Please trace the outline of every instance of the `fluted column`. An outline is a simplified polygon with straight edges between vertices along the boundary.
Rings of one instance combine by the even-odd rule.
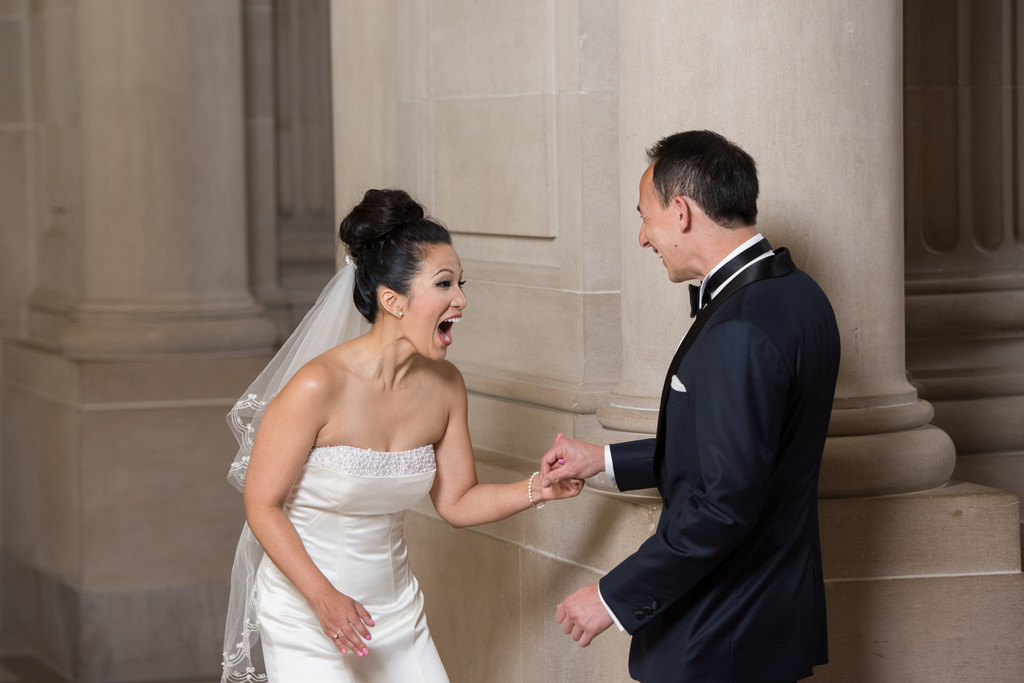
[[[643,149],[664,135],[689,128],[715,129],[745,148],[757,160],[761,182],[759,226],[774,245],[790,247],[798,266],[814,276],[829,295],[837,314],[843,345],[840,373],[820,483],[822,497],[857,496],[924,490],[944,484],[954,467],[953,445],[945,433],[929,424],[934,411],[905,379],[902,220],[902,9],[888,0],[840,4],[805,1],[767,7],[650,0],[619,4],[622,256],[623,379],[599,417],[605,429],[653,433],[664,368],[688,322],[684,288],[669,284],[657,258],[637,246],[636,196],[644,164]],[[684,18],[682,31],[663,30],[680,22]]]
[[[1024,494],[1020,464],[1024,456],[1024,290],[1024,250],[1022,173],[1024,120],[1024,57],[1020,2],[984,3],[906,0],[907,214],[906,242],[908,363],[916,383],[936,408],[935,423],[951,434],[958,448],[957,476]]]

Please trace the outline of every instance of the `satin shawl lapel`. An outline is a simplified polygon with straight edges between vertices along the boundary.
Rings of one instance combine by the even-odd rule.
[[[654,455],[656,464],[660,459],[664,451],[666,408],[672,378],[675,374],[683,358],[692,345],[711,316],[718,307],[735,292],[752,283],[761,280],[774,278],[789,274],[795,269],[791,256],[786,248],[775,249],[775,254],[755,263],[739,273],[709,304],[699,311],[691,327],[676,352],[669,367],[664,383],[661,397]]]

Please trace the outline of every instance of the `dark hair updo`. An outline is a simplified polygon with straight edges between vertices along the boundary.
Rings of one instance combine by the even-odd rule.
[[[371,323],[375,321],[379,307],[377,297],[379,286],[387,287],[403,295],[407,295],[412,282],[430,246],[441,243],[451,245],[451,236],[443,225],[425,216],[424,208],[401,189],[371,189],[340,223],[339,236],[356,265],[354,299],[357,310]]]

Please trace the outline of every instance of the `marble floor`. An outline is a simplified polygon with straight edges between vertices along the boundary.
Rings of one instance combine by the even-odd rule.
[[[9,655],[0,657],[0,683],[70,683],[65,679],[37,660],[28,656]]]
[[[0,683],[75,683],[55,672],[38,660],[30,656],[17,654],[2,654],[0,658]],[[190,679],[186,681],[167,681],[162,683],[219,683],[219,679]]]

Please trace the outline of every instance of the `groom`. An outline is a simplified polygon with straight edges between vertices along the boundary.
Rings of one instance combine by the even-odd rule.
[[[817,483],[839,365],[839,335],[831,305],[817,283],[795,267],[786,249],[773,250],[756,228],[758,184],[754,159],[734,144],[710,131],[691,131],[668,136],[653,147],[639,185],[640,245],[659,256],[671,282],[701,280],[700,288],[690,285],[694,320],[670,364],[663,389],[656,437],[602,447],[560,436],[542,461],[544,485],[570,477],[589,477],[603,470],[621,491],[657,486],[664,504],[656,533],[597,583],[577,590],[557,607],[556,618],[582,647],[614,623],[632,635],[629,672],[638,681],[784,682],[812,676],[812,667],[827,662],[825,607],[817,513]]]

